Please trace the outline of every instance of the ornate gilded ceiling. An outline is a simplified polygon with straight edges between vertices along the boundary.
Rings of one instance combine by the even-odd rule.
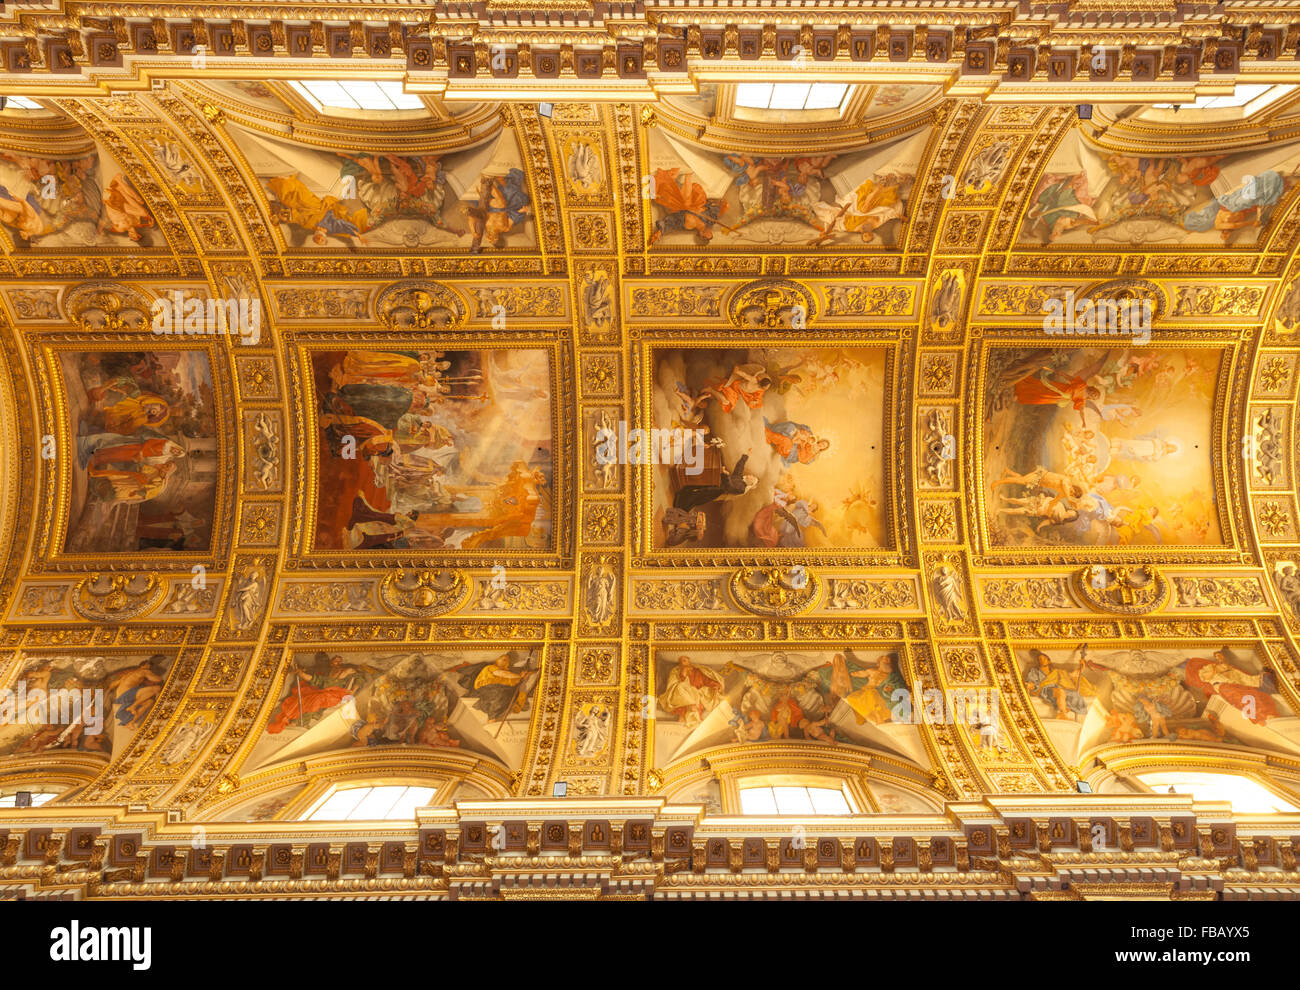
[[[52,783],[68,803],[172,809],[185,821],[292,821],[340,782],[433,781],[441,804],[474,799],[653,797],[735,813],[738,780],[803,773],[853,779],[860,812],[919,815],[997,795],[1142,792],[1126,774],[1171,766],[1300,781],[1300,563],[1294,422],[1300,363],[1300,91],[1280,90],[1259,110],[1193,108],[1196,98],[1300,82],[1294,5],[1000,4],[827,12],[713,7],[538,3],[194,7],[13,4],[0,18],[1,92],[33,102],[0,111],[0,286],[4,570],[0,684],[104,690],[112,708],[102,733],[19,719],[0,726],[0,784]],[[392,113],[320,108],[294,80],[403,80],[422,105]],[[815,79],[850,86],[839,110],[799,112],[739,106],[743,83]],[[1152,321],[1103,340],[1057,340],[1043,314],[1063,311],[1086,336],[1107,305]],[[927,690],[995,698],[991,723],[921,715]],[[910,720],[888,700],[900,688],[918,699]]]

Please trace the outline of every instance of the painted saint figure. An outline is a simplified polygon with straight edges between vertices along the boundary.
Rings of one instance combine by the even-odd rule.
[[[781,458],[787,467],[796,463],[807,464],[811,463],[830,446],[830,440],[816,437],[807,425],[787,421],[771,422],[764,417],[765,439]]]
[[[1057,718],[1082,720],[1097,694],[1096,686],[1084,676],[1087,654],[1087,644],[1080,648],[1078,669],[1073,673],[1055,665],[1047,654],[1039,650],[1031,650],[1030,654],[1036,665],[1024,673],[1026,688],[1030,695],[1041,698],[1055,707]]]
[[[695,727],[715,708],[721,699],[724,687],[722,679],[714,672],[691,663],[688,657],[682,655],[678,660],[678,665],[669,672],[666,685],[659,697],[659,703],[688,727]]]

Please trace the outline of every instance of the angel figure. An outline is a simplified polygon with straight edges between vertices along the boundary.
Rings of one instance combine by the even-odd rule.
[[[931,580],[931,587],[938,605],[944,617],[951,622],[962,622],[965,616],[965,604],[959,576],[954,568],[947,564],[942,564],[936,570]]]
[[[605,331],[610,328],[612,317],[612,296],[609,275],[604,269],[590,270],[585,274],[581,297],[584,315],[591,328],[598,331]]]
[[[574,754],[580,757],[592,757],[602,752],[608,742],[610,722],[612,713],[607,707],[600,705],[592,705],[589,711],[579,711],[574,717]]]
[[[586,609],[592,625],[597,628],[605,628],[610,622],[614,613],[616,602],[616,579],[613,569],[608,562],[602,560],[598,566],[589,574],[586,584]]]
[[[587,190],[594,189],[600,185],[603,177],[603,170],[599,155],[593,147],[584,141],[578,141],[573,146],[566,163],[570,182],[577,187]]]
[[[264,608],[265,575],[261,564],[255,564],[244,573],[235,589],[231,607],[235,630],[242,631],[251,627]]]

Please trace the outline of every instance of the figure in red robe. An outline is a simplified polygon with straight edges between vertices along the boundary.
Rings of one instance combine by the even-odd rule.
[[[1066,378],[1054,376],[1046,379],[1031,375],[1016,382],[1014,389],[1017,402],[1022,405],[1044,405],[1069,406],[1082,415],[1088,401],[1097,402],[1102,398],[1102,391],[1095,386],[1088,385],[1084,378],[1077,376]],[[1084,426],[1088,425],[1085,417]]]
[[[353,681],[362,670],[346,663],[339,655],[329,659],[320,651],[306,667],[294,665],[295,680],[290,684],[289,692],[274,712],[266,731],[271,734],[278,734],[295,721],[300,722],[307,716],[332,709],[353,693]],[[313,718],[309,724],[319,720]]]
[[[1187,660],[1184,671],[1185,681],[1188,686],[1211,696],[1219,696],[1256,724],[1262,724],[1279,713],[1271,691],[1265,683],[1268,673],[1250,674],[1230,662],[1223,651],[1215,651],[1214,659],[1194,658]]]

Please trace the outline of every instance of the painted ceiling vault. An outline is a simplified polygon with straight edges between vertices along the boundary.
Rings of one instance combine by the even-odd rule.
[[[869,4],[826,16],[775,3],[755,24],[724,8],[627,3],[251,5],[115,8],[63,0],[0,12],[0,329],[0,688],[101,690],[110,701],[104,730],[13,717],[0,726],[0,785],[51,784],[61,804],[171,811],[185,822],[295,821],[339,782],[433,782],[440,803],[548,799],[652,798],[736,814],[736,783],[755,776],[852,778],[862,813],[919,816],[987,798],[1149,794],[1131,775],[1174,767],[1300,781],[1300,551],[1295,415],[1300,378],[1300,16],[1295,5],[1155,3],[1139,25],[1101,4],[910,5],[880,18]],[[926,691],[997,697],[989,724],[920,716]],[[342,80],[388,94],[392,109],[369,109]],[[918,699],[910,719],[890,700],[900,688]]]

